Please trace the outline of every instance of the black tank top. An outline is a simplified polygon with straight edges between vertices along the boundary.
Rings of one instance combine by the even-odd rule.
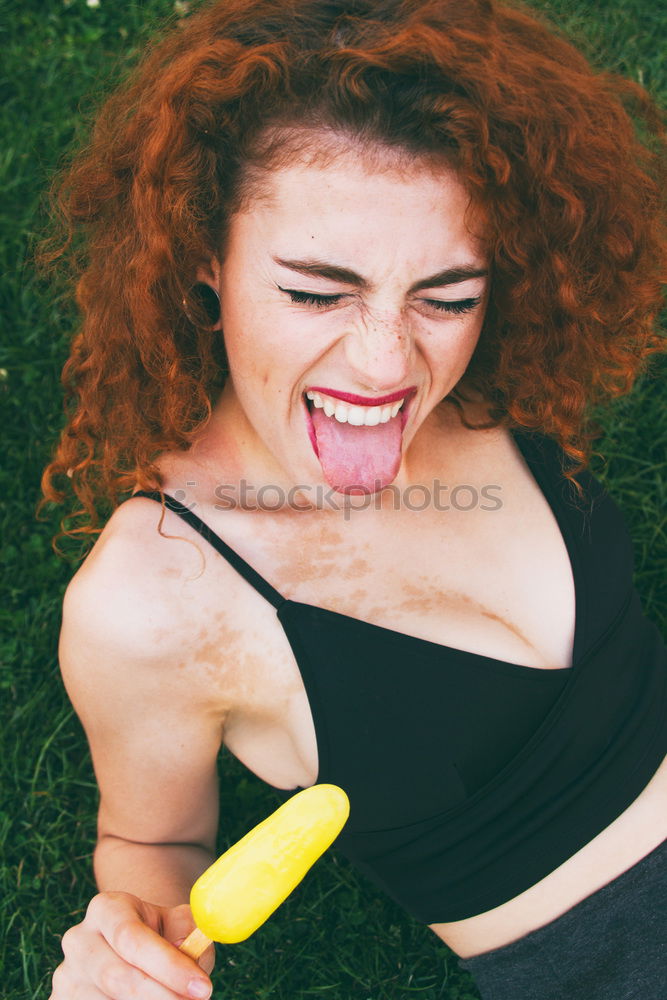
[[[580,500],[562,473],[563,453],[553,440],[531,431],[511,432],[557,520],[569,553],[575,585],[576,619],[572,668],[558,670],[526,667],[424,640],[309,604],[287,600],[189,509],[165,494],[165,504],[200,533],[275,608],[298,664],[313,716],[319,759],[318,781],[336,783],[347,791],[351,804],[350,819],[335,845],[362,871],[420,921],[432,923],[462,920],[502,904],[541,880],[611,823],[641,793],[667,752],[667,651],[658,630],[643,614],[633,583],[632,546],[620,511],[588,470],[578,476],[586,497]],[[139,491],[135,495],[160,500],[160,492]]]

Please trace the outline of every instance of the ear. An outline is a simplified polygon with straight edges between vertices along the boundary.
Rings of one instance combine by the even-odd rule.
[[[197,282],[204,283],[211,285],[218,294],[220,293],[221,275],[221,267],[217,257],[212,257],[209,261],[199,266],[196,273],[197,277]]]

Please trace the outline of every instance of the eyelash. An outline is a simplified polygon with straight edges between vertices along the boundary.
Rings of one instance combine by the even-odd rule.
[[[316,308],[324,308],[337,303],[345,296],[341,295],[325,295],[281,288],[280,290],[287,293],[293,303],[298,304],[310,305]],[[450,314],[459,315],[469,312],[477,306],[481,300],[480,296],[457,301],[421,300],[436,310]]]

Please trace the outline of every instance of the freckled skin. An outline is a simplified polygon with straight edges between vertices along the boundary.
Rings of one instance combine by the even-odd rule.
[[[552,573],[552,592],[567,593],[569,568],[564,547],[546,502],[530,480],[526,489],[509,488],[508,472],[521,470],[512,448],[501,454],[497,468],[486,468],[491,481],[505,483],[504,506],[499,512],[451,511],[356,510],[346,519],[343,513],[280,510],[275,512],[213,511],[203,502],[199,513],[286,597],[440,643],[536,667],[561,667],[570,665],[563,650],[568,633],[564,631],[558,647],[546,640],[549,618],[556,610],[555,597],[544,591],[544,607],[529,611],[539,593],[530,583],[530,571],[501,573],[498,587],[485,567],[507,563],[510,551],[525,562],[531,497],[545,515],[561,574]],[[467,432],[466,454],[472,459],[479,443],[480,454],[484,453],[484,435]],[[536,558],[535,572],[542,572],[545,555],[537,541],[531,548]],[[484,482],[483,478],[457,472],[452,466],[452,480]],[[445,441],[441,469],[452,454],[451,447]],[[488,432],[488,440],[502,440],[502,431]],[[414,574],[416,565],[424,569],[423,580]],[[487,463],[477,458],[476,464],[483,468]]]
[[[451,286],[411,292],[416,283],[448,266],[467,265],[485,271],[487,264],[479,219],[470,211],[470,195],[450,168],[378,151],[374,162],[342,137],[339,156],[328,167],[305,161],[268,174],[248,206],[231,220],[224,261],[215,260],[198,276],[212,284],[221,297],[221,321],[231,373],[211,419],[211,435],[232,436],[243,455],[240,472],[255,483],[274,483],[288,491],[295,483],[327,486],[308,436],[302,398],[309,385],[329,386],[371,398],[414,385],[416,389],[403,435],[403,454],[396,482],[408,481],[416,474],[421,432],[433,421],[432,410],[460,383],[479,339],[488,289],[487,274]],[[364,291],[326,279],[303,276],[275,261],[303,259],[310,255],[357,271],[368,284]],[[344,298],[333,307],[323,310],[293,303],[286,288],[322,294],[342,293]],[[478,305],[466,314],[452,315],[430,304],[432,298],[444,302],[472,298]]]
[[[504,629],[515,635],[523,647],[527,647],[536,657],[536,665],[542,665],[542,657],[526,636],[510,621],[486,607],[479,601],[468,595],[459,592],[434,590],[427,582],[422,588],[411,585],[406,585],[405,590],[413,595],[400,601],[400,607],[406,614],[429,615],[435,616],[443,611],[449,616],[474,620],[481,616],[486,619],[496,622]]]
[[[319,580],[324,580],[334,572],[337,579],[354,580],[370,573],[371,566],[368,560],[356,555],[348,559],[341,565],[341,554],[345,540],[344,525],[337,529],[327,524],[313,524],[299,528],[300,543],[296,553],[291,534],[286,536],[285,532],[267,527],[266,548],[276,567],[276,579],[280,579],[282,588],[299,589],[300,585]]]

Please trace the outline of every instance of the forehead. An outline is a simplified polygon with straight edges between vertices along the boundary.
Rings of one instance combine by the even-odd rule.
[[[484,234],[481,216],[472,203],[469,192],[455,169],[444,157],[418,156],[404,150],[376,143],[364,142],[326,131],[298,136],[299,148],[291,135],[292,157],[287,163],[284,156],[269,166],[251,171],[246,179],[245,199],[237,215],[245,218],[245,224],[269,234],[273,228],[294,233],[305,228],[313,239],[342,239],[375,235],[379,239],[444,239],[448,242],[477,244]]]
[[[263,154],[254,163],[246,166],[240,181],[242,197],[238,199],[239,208],[245,208],[248,202],[275,198],[277,188],[291,176],[305,178],[347,173],[351,177],[361,175],[400,178],[407,184],[428,176],[434,179],[455,174],[454,167],[444,154],[416,154],[403,148],[325,128],[319,129],[298,126],[290,128],[276,128],[266,131],[264,141],[257,143]]]

